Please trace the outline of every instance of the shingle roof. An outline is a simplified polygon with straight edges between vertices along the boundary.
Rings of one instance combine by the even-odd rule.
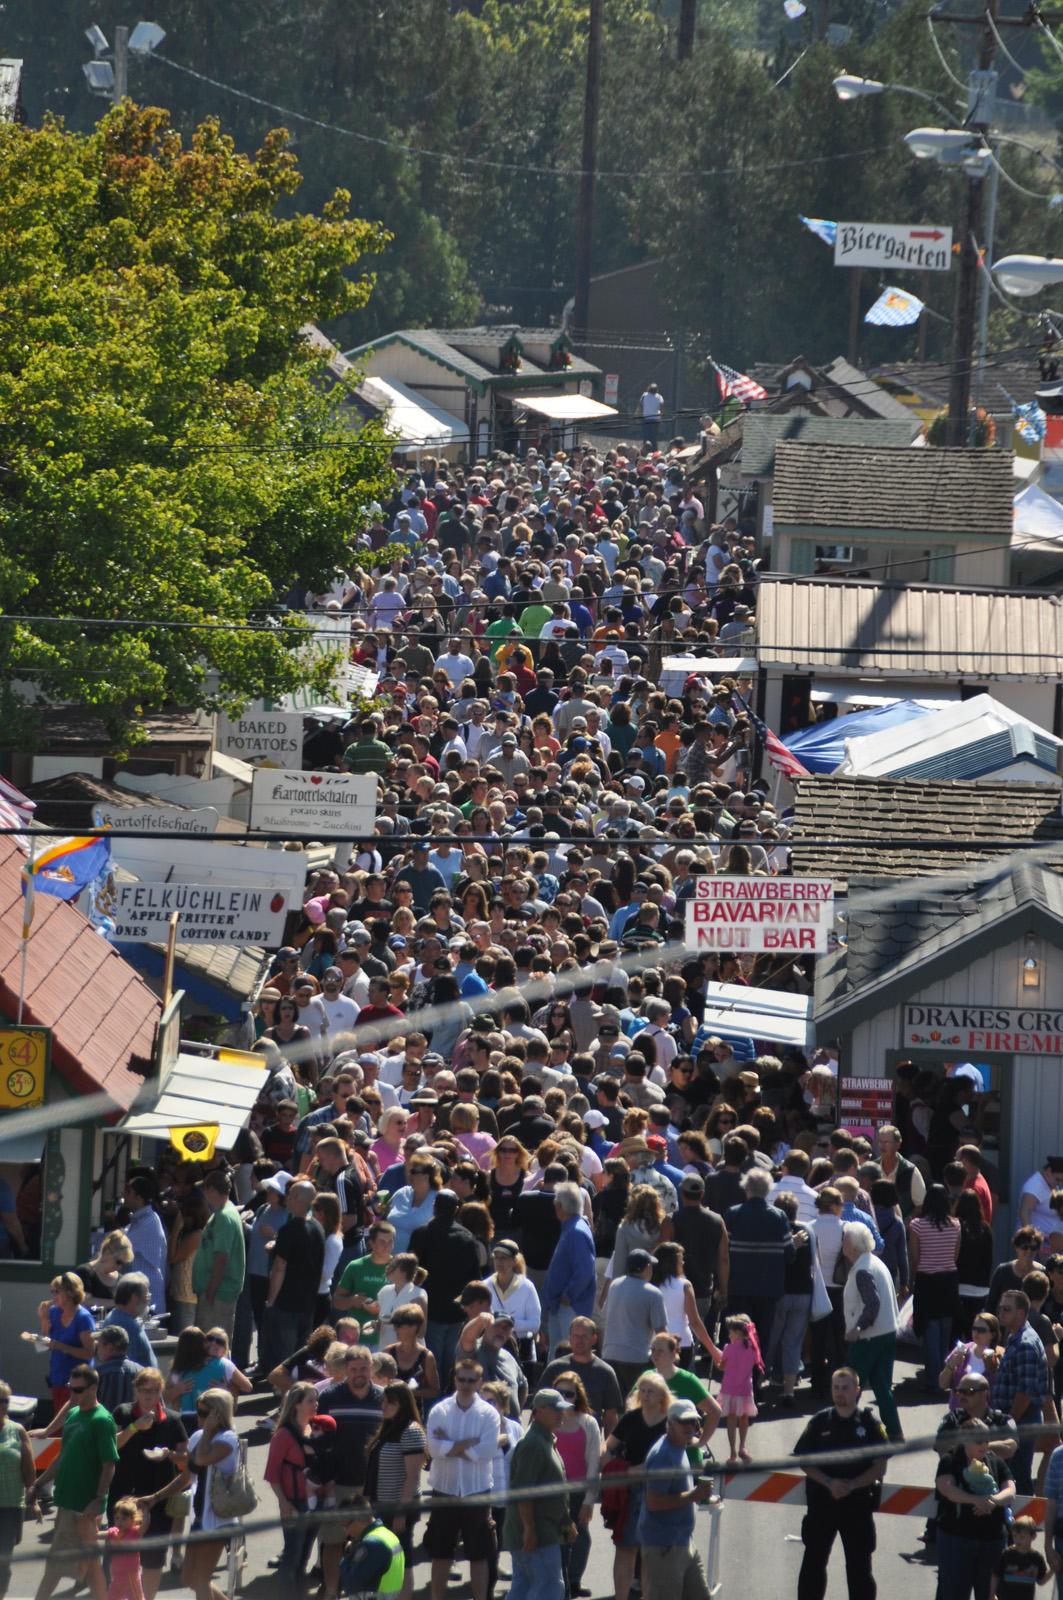
[[[898,449],[812,443],[780,443],[776,451],[774,486],[774,524],[811,527],[905,530],[922,535],[932,533],[972,534],[1010,539],[1013,523],[1013,456],[1011,451],[975,449]]]
[[[1036,389],[1042,385],[1038,362],[1039,346],[1032,344],[1007,355],[988,357],[980,400],[989,410],[999,413],[1008,411],[1007,395],[1022,405],[1033,400]],[[867,377],[875,379],[886,391],[909,390],[923,400],[945,407],[948,401],[950,366],[946,363],[890,362],[870,369]]]
[[[866,408],[877,417],[886,420],[911,420],[911,410],[879,386],[872,377],[850,364],[845,358],[839,356],[824,371],[824,375],[829,382],[845,390],[849,398]]]
[[[125,1111],[131,1106],[152,1067],[157,1028],[162,1008],[159,999],[76,907],[38,892],[26,959],[23,1018],[27,1023],[52,1028],[52,1062],[79,1094],[105,1091]],[[19,879],[24,857],[10,837],[0,838],[0,1011],[13,1020],[18,1014],[23,904]]]
[[[1044,864],[1019,858],[991,864],[964,881],[897,886],[874,876],[850,880],[845,950],[833,959],[817,985],[816,1016],[821,1035],[849,1031],[857,1023],[971,964],[973,948],[983,955],[1032,932],[1063,948],[1063,876]]]
[[[797,779],[793,837],[794,873],[832,877],[837,884],[872,871],[885,878],[907,878],[919,873],[940,874],[963,870],[1001,855],[1001,841],[1031,840],[1063,843],[1059,784],[952,781],[821,776]],[[971,840],[960,849],[934,841]]]
[[[796,412],[779,415],[755,412],[748,414],[742,440],[741,469],[744,476],[761,478],[771,476],[775,468],[777,445],[782,442],[798,442],[804,444],[832,444],[903,449],[909,447],[919,422],[911,414],[900,420],[887,421],[871,418],[840,418]]]
[[[1063,608],[1054,596],[1040,593],[925,584],[880,583],[873,580],[804,579],[766,574],[758,586],[757,653],[762,667],[866,674],[976,677],[981,679],[1039,677],[1056,681],[1063,652]]]

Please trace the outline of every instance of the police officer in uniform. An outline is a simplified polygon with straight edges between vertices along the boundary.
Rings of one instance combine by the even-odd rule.
[[[887,1461],[883,1456],[828,1465],[825,1469],[805,1464],[807,1509],[801,1528],[805,1551],[797,1588],[798,1600],[825,1600],[828,1562],[836,1535],[841,1537],[845,1558],[849,1600],[875,1600],[877,1590],[872,1571],[872,1554],[875,1548],[874,1508],[877,1486],[885,1475]],[[859,1408],[860,1380],[853,1368],[842,1367],[832,1375],[832,1406],[811,1417],[794,1450],[798,1456],[849,1450],[886,1442],[885,1428],[871,1409]]]
[[[342,1592],[350,1596],[398,1595],[402,1588],[405,1572],[405,1562],[400,1540],[374,1515],[369,1501],[363,1496],[355,1496],[349,1503],[353,1514],[345,1526],[349,1541],[344,1551],[340,1567],[340,1581]]]

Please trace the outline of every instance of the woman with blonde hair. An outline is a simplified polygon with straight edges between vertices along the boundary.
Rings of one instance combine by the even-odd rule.
[[[196,1402],[197,1429],[189,1438],[187,1466],[195,1478],[192,1532],[219,1530],[220,1538],[187,1544],[182,1569],[182,1584],[192,1590],[197,1600],[225,1600],[225,1595],[212,1581],[212,1575],[229,1537],[239,1526],[239,1519],[220,1519],[214,1511],[211,1491],[215,1470],[230,1476],[239,1465],[239,1442],[233,1427],[233,1398],[226,1388],[209,1388],[200,1394]],[[182,1472],[163,1492],[167,1497],[180,1491],[187,1480]]]
[[[494,1272],[485,1280],[491,1291],[492,1310],[497,1314],[504,1312],[514,1318],[514,1332],[523,1359],[531,1359],[532,1342],[538,1333],[542,1322],[542,1308],[536,1288],[528,1274],[523,1255],[513,1240],[498,1238],[493,1241],[491,1250]]]
[[[620,1458],[633,1468],[642,1466],[651,1447],[665,1432],[672,1396],[667,1384],[658,1374],[646,1372],[641,1375],[627,1402],[627,1408],[605,1442],[603,1461]],[[628,1489],[628,1502],[623,1524],[612,1532],[615,1549],[613,1574],[614,1580],[614,1600],[628,1600],[639,1545],[638,1528],[644,1493],[641,1485],[630,1485]]]
[[[107,1233],[101,1243],[96,1256],[84,1266],[78,1269],[78,1275],[82,1280],[86,1296],[90,1300],[112,1302],[114,1288],[118,1278],[131,1267],[134,1256],[133,1246],[125,1233],[118,1228]]]
[[[38,1310],[41,1337],[47,1341],[47,1349],[51,1352],[48,1375],[55,1412],[59,1412],[70,1398],[69,1377],[75,1367],[83,1363],[92,1363],[95,1355],[95,1320],[84,1304],[85,1292],[81,1278],[75,1272],[66,1272],[51,1280],[50,1299],[40,1302]]]

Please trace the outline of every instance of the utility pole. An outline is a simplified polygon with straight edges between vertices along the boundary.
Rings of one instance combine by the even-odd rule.
[[[113,102],[117,105],[128,95],[128,51],[130,31],[129,26],[117,25],[115,31]]]
[[[697,0],[680,0],[680,11],[677,50],[677,60],[681,62],[692,58],[695,37]]]
[[[962,447],[968,440],[972,364],[974,353],[980,267],[979,247],[982,242],[984,174],[966,178],[959,244],[960,251],[951,350],[951,367],[945,444],[951,447]],[[994,112],[990,78],[980,80],[972,74],[968,126],[975,135],[987,137]],[[995,54],[995,27],[999,5],[998,0],[986,0],[986,6],[979,23],[978,72],[989,75]]]
[[[578,342],[585,342],[589,321],[589,306],[596,172],[604,0],[590,0],[586,80],[577,235],[575,285],[573,324]]]

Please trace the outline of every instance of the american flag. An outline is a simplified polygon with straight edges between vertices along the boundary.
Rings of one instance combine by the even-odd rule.
[[[712,365],[717,375],[721,393],[721,401],[732,397],[744,402],[766,398],[766,391],[747,376],[729,367],[713,362]]]
[[[36,808],[36,804],[4,778],[0,777],[0,826],[7,828],[21,828],[29,826]],[[20,833],[12,836],[19,847],[28,854],[28,843]]]
[[[810,774],[784,744],[751,709],[734,701],[733,706],[736,711],[746,715],[763,746],[770,762],[779,773],[791,782]]]

